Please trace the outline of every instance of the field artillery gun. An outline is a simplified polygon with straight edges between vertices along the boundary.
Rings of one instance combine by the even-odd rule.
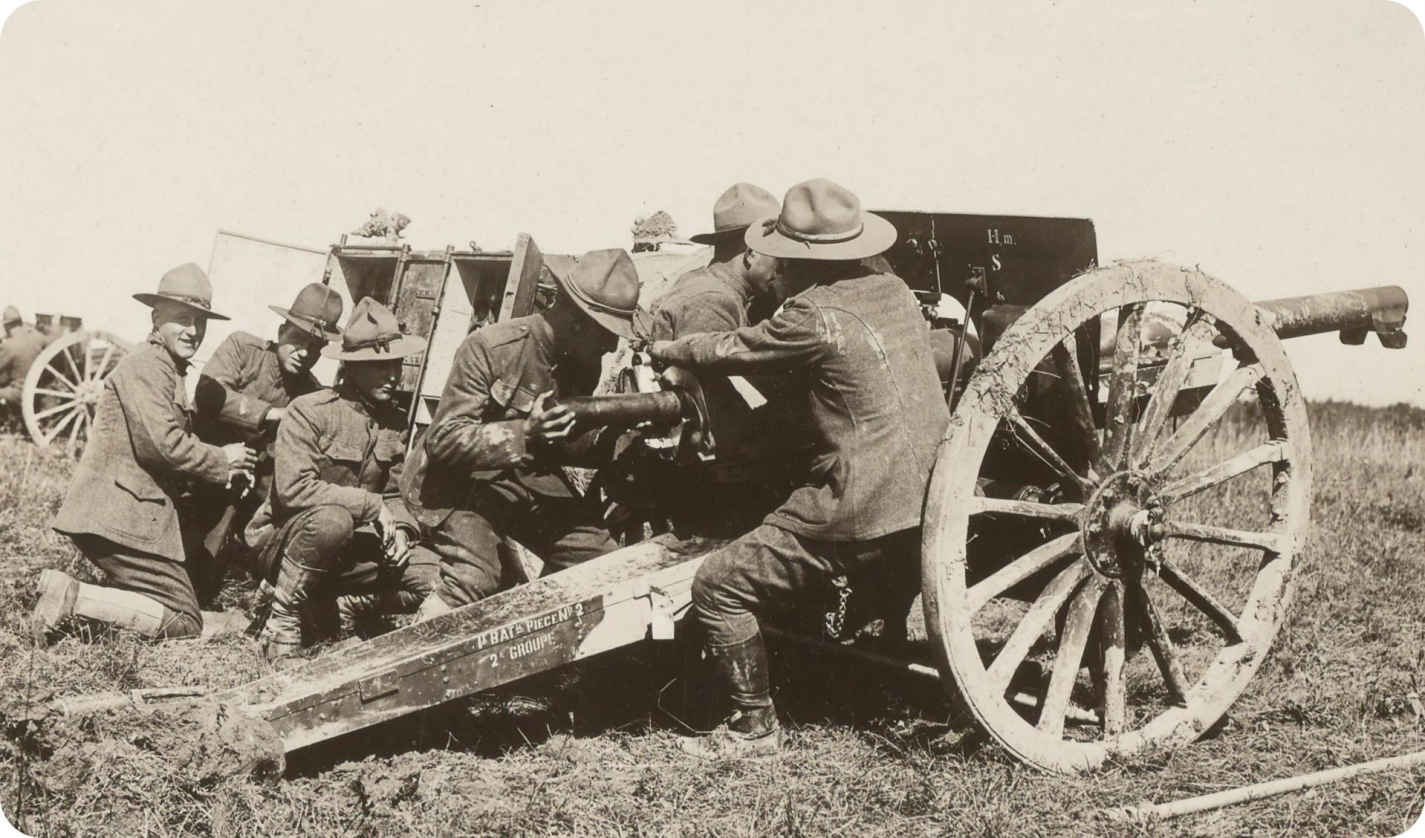
[[[942,294],[957,298],[983,340],[983,355],[948,383],[954,408],[926,494],[921,568],[924,618],[937,676],[989,735],[1019,759],[1046,770],[1089,770],[1113,756],[1188,743],[1217,723],[1260,666],[1285,617],[1308,521],[1312,455],[1305,406],[1280,338],[1336,330],[1348,344],[1374,330],[1388,347],[1404,344],[1405,294],[1391,287],[1255,305],[1203,272],[1147,261],[1099,266],[1089,221],[891,212],[901,238],[887,257],[938,320]],[[219,695],[220,700],[274,725],[289,752],[626,645],[673,637],[697,567],[717,542],[653,540],[636,544],[432,619],[320,657]],[[665,441],[676,428],[680,452],[715,437],[717,417],[708,415],[689,376],[657,392],[579,400],[580,421],[649,422],[651,435]]]

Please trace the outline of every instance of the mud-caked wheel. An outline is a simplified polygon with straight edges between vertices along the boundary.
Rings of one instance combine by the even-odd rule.
[[[946,682],[990,736],[1020,760],[1048,770],[1068,772],[1094,768],[1110,757],[1190,743],[1219,720],[1251,680],[1281,627],[1308,518],[1311,450],[1304,404],[1279,339],[1251,302],[1203,273],[1151,261],[1110,265],[1077,277],[1038,302],[1005,331],[978,367],[955,411],[935,464],[927,499],[922,568],[926,620]],[[1078,358],[1097,325],[1114,321],[1116,333],[1105,359],[1103,398],[1088,384]],[[992,474],[996,452],[1008,449],[1038,465],[1038,479],[1007,492],[1016,475]],[[1192,393],[1184,385],[1205,360],[1225,362],[1216,382]],[[985,544],[1007,530],[1015,548],[985,564]],[[1031,408],[1052,403],[1053,426]]]
[[[32,363],[24,384],[22,396],[22,412],[26,428],[37,446],[43,448],[60,444],[70,456],[76,456],[82,451],[105,380],[129,348],[127,343],[105,331],[83,331],[67,334],[55,340]]]

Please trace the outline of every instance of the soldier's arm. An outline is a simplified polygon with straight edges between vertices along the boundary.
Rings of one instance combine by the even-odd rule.
[[[657,342],[649,350],[657,360],[693,369],[727,373],[791,370],[812,365],[824,357],[831,348],[828,332],[818,308],[794,296],[787,301],[782,310],[773,317],[758,324],[729,331],[689,335],[670,342]]]
[[[249,431],[259,431],[268,412],[274,405],[239,391],[240,379],[246,352],[252,347],[245,348],[239,334],[233,334],[223,341],[203,369],[199,379],[195,399],[195,408],[201,416]]]
[[[404,441],[399,432],[388,430],[378,432],[387,436],[378,444],[394,445],[397,451],[394,463],[387,473],[387,477],[382,493],[383,502],[391,512],[398,528],[406,530],[408,535],[413,538],[420,532],[418,523],[405,504],[401,487],[405,461],[404,457],[405,447]]]
[[[176,392],[179,380],[174,376],[156,374],[112,376],[108,383],[116,388],[119,403],[124,414],[137,461],[145,468],[153,472],[184,475],[221,486],[227,484],[230,468],[226,455],[220,447],[203,442],[187,428],[186,418],[177,405]]]
[[[425,436],[424,446],[430,458],[447,466],[476,470],[509,468],[528,462],[524,418],[495,421],[484,421],[490,402],[490,388],[495,380],[483,342],[468,338],[457,352],[435,417]]]
[[[288,509],[299,510],[324,505],[334,505],[347,509],[358,523],[374,522],[379,515],[383,500],[382,495],[359,487],[339,485],[322,480],[318,462],[323,455],[318,444],[320,433],[313,417],[302,409],[292,407],[280,424],[277,435],[273,490],[275,499]]]

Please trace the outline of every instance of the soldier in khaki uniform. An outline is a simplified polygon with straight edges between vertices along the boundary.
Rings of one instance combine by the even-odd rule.
[[[274,340],[266,340],[245,331],[235,331],[219,346],[200,374],[195,399],[195,430],[204,441],[219,445],[241,441],[263,452],[255,471],[253,484],[235,492],[202,492],[193,504],[194,526],[205,533],[204,542],[212,568],[198,588],[201,600],[222,582],[222,571],[230,554],[245,552],[240,535],[271,488],[273,444],[277,427],[289,403],[296,397],[322,389],[310,372],[326,343],[340,336],[339,324],[343,309],[342,297],[325,284],[313,283],[302,288],[290,308],[268,306],[283,319]]]
[[[355,307],[340,344],[329,345],[322,354],[343,362],[337,385],[291,401],[277,433],[273,487],[247,529],[247,541],[258,551],[265,578],[275,588],[263,635],[268,659],[293,653],[306,642],[303,623],[312,624],[312,604],[334,603],[344,612],[343,629],[350,629],[354,610],[414,611],[429,592],[436,567],[432,556],[409,549],[418,528],[402,501],[397,486],[405,448],[405,413],[392,400],[401,375],[401,358],[424,351],[425,340],[403,334],[392,311],[372,298],[363,298]]]
[[[616,347],[618,336],[631,337],[639,289],[638,275],[627,253],[618,249],[588,252],[567,273],[555,272],[560,294],[551,309],[485,327],[468,336],[456,353],[437,412],[421,443],[416,446],[402,483],[406,500],[422,526],[423,542],[440,557],[440,580],[419,614],[424,619],[490,595],[499,589],[503,578],[504,538],[512,537],[541,557],[548,573],[616,549],[595,507],[572,488],[560,465],[606,462],[614,435],[592,431],[572,437],[573,413],[550,400],[562,396],[589,395],[598,384],[602,356]]]
[[[789,490],[785,466],[797,442],[778,431],[799,424],[802,411],[780,393],[787,386],[783,375],[762,375],[745,381],[765,403],[750,403],[725,376],[710,376],[701,382],[716,436],[718,462],[708,467],[680,468],[675,479],[658,484],[659,508],[670,512],[675,531],[734,538],[749,529],[781,501]],[[713,207],[713,230],[690,237],[696,242],[714,246],[711,264],[683,274],[651,307],[647,340],[672,340],[694,334],[733,330],[749,325],[753,305],[775,296],[771,290],[777,266],[775,259],[745,247],[744,234],[749,225],[777,212],[780,204],[772,194],[750,183],[735,183],[718,198]]]
[[[705,648],[725,686],[735,712],[706,740],[687,740],[686,749],[704,756],[776,751],[780,744],[779,726],[771,698],[766,649],[760,633],[759,614],[791,605],[835,576],[873,568],[891,576],[918,551],[921,507],[934,454],[949,419],[924,320],[914,295],[900,278],[865,267],[863,260],[894,245],[896,231],[888,221],[862,210],[854,193],[820,178],[790,188],[778,215],[748,227],[747,246],[782,259],[783,281],[790,293],[778,313],[758,325],[653,344],[649,351],[656,360],[706,372],[798,371],[802,378],[816,463],[789,497],[756,528],[705,557],[692,584],[693,617],[705,632]]]
[[[75,614],[156,637],[185,637],[199,635],[203,621],[185,563],[185,536],[177,510],[178,498],[190,481],[220,488],[250,475],[256,453],[239,442],[220,447],[203,442],[191,432],[183,376],[205,333],[208,318],[227,319],[211,310],[212,287],[202,269],[190,262],[164,274],[156,294],[134,294],[136,299],[152,307],[153,330],[145,344],[123,358],[106,380],[95,413],[93,431],[52,528],[70,537],[82,553],[106,574],[108,586],[84,584],[57,570],[43,570],[39,582],[40,596],[31,619],[37,641],[43,642],[58,621]]]
[[[0,416],[19,413],[24,382],[34,361],[49,343],[49,339],[31,325],[24,323],[18,310],[8,305],[3,312],[4,339],[0,341]]]

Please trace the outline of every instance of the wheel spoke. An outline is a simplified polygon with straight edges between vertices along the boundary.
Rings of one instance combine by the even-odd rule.
[[[72,391],[58,391],[40,387],[36,387],[34,392],[38,394],[67,399],[73,399],[76,394]]]
[[[67,446],[67,452],[72,457],[74,456],[82,433],[88,425],[89,415],[87,409],[81,409],[77,418],[70,430]]]
[[[1138,366],[1141,341],[1141,326],[1144,309],[1142,303],[1121,307],[1105,408],[1106,439],[1100,461],[1106,474],[1122,469],[1127,450],[1128,439],[1134,427],[1132,416],[1137,389]]]
[[[58,381],[68,387],[72,394],[78,391],[78,382],[69,378],[57,365],[50,361],[46,367],[46,371],[50,373],[52,378]]]
[[[1037,724],[1040,731],[1054,738],[1061,738],[1063,731],[1066,711],[1082,660],[1094,616],[1103,587],[1102,580],[1095,578],[1080,588],[1070,604]]]
[[[1229,644],[1242,643],[1243,637],[1237,618],[1223,605],[1193,579],[1170,563],[1164,562],[1160,565],[1159,574],[1160,578],[1212,621],[1226,637]]]
[[[1099,454],[1099,442],[1091,403],[1079,364],[1072,334],[1066,341],[1055,345],[1051,354],[1060,385],[1066,392],[1066,399],[1070,409],[1069,422],[1084,446],[1088,463],[1096,462]]]
[[[1166,536],[1201,542],[1263,549],[1275,554],[1280,554],[1283,550],[1283,537],[1278,533],[1262,531],[1249,531],[1181,521],[1169,521],[1162,524],[1163,532]]]
[[[1011,432],[1009,437],[1029,454],[1047,465],[1061,477],[1067,480],[1076,487],[1081,497],[1088,497],[1090,488],[1085,480],[1063,458],[1029,423],[1017,409],[1012,409],[1007,418]]]
[[[1079,503],[1046,504],[1037,502],[975,496],[970,499],[968,514],[996,514],[1011,515],[1067,522],[1077,522],[1077,517],[1084,506]]]
[[[1285,440],[1271,440],[1233,457],[1211,468],[1168,484],[1159,491],[1159,497],[1164,502],[1173,502],[1211,488],[1265,464],[1285,461],[1288,457],[1288,446]]]
[[[90,367],[89,374],[91,379],[97,379],[102,378],[105,370],[111,358],[115,348],[113,342],[108,342],[103,355],[98,365]]]
[[[64,358],[67,365],[74,376],[73,380],[76,385],[80,382],[84,381],[85,377],[82,372],[76,365],[71,354],[72,346],[65,346],[59,354]]]
[[[1174,466],[1193,446],[1232,406],[1241,392],[1261,380],[1265,373],[1259,362],[1240,366],[1210,391],[1197,408],[1150,459],[1149,472],[1161,476]]]
[[[1145,635],[1153,656],[1162,674],[1171,699],[1176,704],[1186,707],[1187,684],[1186,677],[1177,656],[1175,648],[1164,626],[1155,606],[1140,582],[1136,585],[1128,598],[1133,616]]]
[[[68,425],[76,419],[79,414],[84,412],[83,408],[76,403],[69,406],[74,410],[68,414],[59,422],[44,434],[44,443],[46,447],[51,444],[63,431]]]
[[[1116,736],[1124,729],[1126,713],[1126,689],[1123,673],[1125,658],[1125,627],[1121,584],[1114,583],[1109,585],[1100,603],[1098,617],[1102,672],[1100,676],[1100,712],[1105,738]]]
[[[1187,379],[1196,359],[1191,353],[1191,348],[1207,341],[1215,331],[1215,322],[1200,310],[1194,310],[1180,335],[1174,338],[1170,357],[1160,372],[1131,444],[1130,463],[1137,466],[1142,464],[1171,417],[1178,393]]]
[[[1030,551],[974,585],[967,591],[968,613],[974,614],[991,599],[1018,583],[1065,557],[1079,552],[1077,531],[1058,537]]]
[[[37,421],[62,411],[74,409],[82,403],[70,394],[69,400],[62,404],[56,405],[35,413],[33,418]]]
[[[1069,597],[1081,581],[1092,572],[1083,560],[1073,563],[1058,573],[1048,584],[1025,613],[987,670],[987,678],[999,694],[1006,691],[1015,672],[1033,644],[1041,635],[1060,607]]]

